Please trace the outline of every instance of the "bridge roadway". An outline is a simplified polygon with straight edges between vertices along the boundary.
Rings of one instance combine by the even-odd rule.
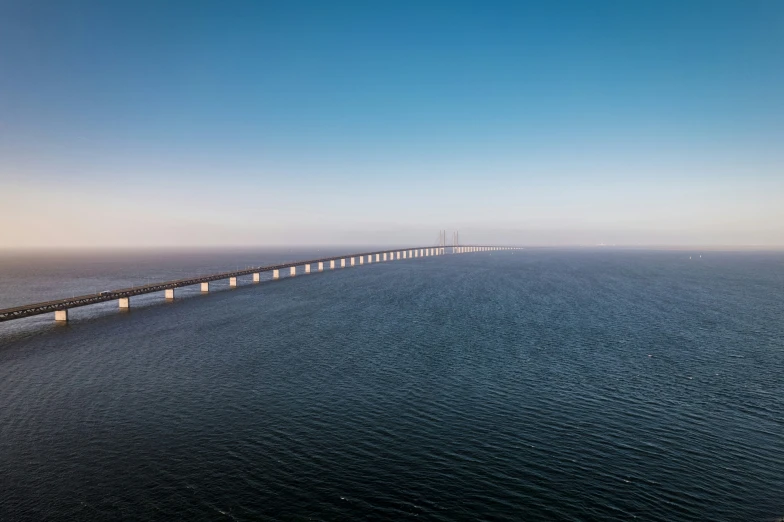
[[[0,322],[8,321],[41,314],[55,312],[56,320],[67,321],[67,310],[73,308],[115,300],[120,300],[122,308],[122,300],[135,296],[161,291],[172,291],[177,288],[226,279],[272,271],[277,275],[277,271],[288,268],[355,258],[368,258],[368,263],[375,262],[371,260],[371,256],[383,256],[390,255],[390,261],[398,254],[397,260],[439,255],[447,253],[463,253],[494,250],[518,249],[518,247],[469,245],[458,246],[422,247],[373,251],[307,260],[294,261],[233,271],[156,283],[128,288],[24,305],[0,310]],[[173,293],[167,293],[167,297],[173,298]],[[378,259],[378,262],[383,262],[387,259]]]

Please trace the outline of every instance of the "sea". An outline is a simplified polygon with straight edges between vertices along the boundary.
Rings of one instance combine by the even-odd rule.
[[[784,253],[607,249],[541,249],[440,256],[370,264],[253,283],[248,276],[234,289],[221,280],[205,295],[196,288],[179,289],[173,302],[155,294],[133,298],[130,311],[119,311],[116,301],[72,310],[68,325],[56,324],[50,314],[0,324],[0,521],[206,520],[526,520],[775,521],[784,518]],[[194,275],[351,251],[347,248],[203,251],[3,252],[0,256],[0,308]]]

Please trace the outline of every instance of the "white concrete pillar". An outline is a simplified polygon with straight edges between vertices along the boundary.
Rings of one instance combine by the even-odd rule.
[[[229,280],[229,286],[232,287],[237,287],[237,277],[230,277]]]
[[[400,260],[401,258],[401,253],[399,250],[396,254],[396,259]]]
[[[346,266],[346,262],[345,258],[340,260],[340,267],[343,268]]]
[[[305,274],[310,274],[311,272],[311,265],[309,264],[305,264],[304,267]]]
[[[209,288],[210,284],[209,282],[203,282],[200,284],[200,288],[201,292],[209,292]]]
[[[274,269],[273,272],[273,279],[279,279],[279,269]]]
[[[331,260],[330,263],[330,269],[334,269],[335,267],[335,260]]]
[[[254,273],[253,276],[253,282],[256,283],[260,282],[260,273]]]
[[[124,298],[119,298],[118,302],[119,304],[119,308],[122,309],[129,309],[130,307],[130,300],[129,296]]]
[[[323,262],[319,262],[318,265],[318,271],[323,271]]]
[[[380,254],[376,254],[376,256],[375,261],[378,262],[380,261]]]
[[[173,299],[174,299],[174,289],[165,289],[165,298],[170,300]]]
[[[364,256],[360,256],[359,259],[359,265],[363,265],[364,263]]]
[[[350,264],[351,266],[355,266],[355,259],[356,258],[352,257],[350,259]]]
[[[413,250],[409,250],[408,253],[408,257],[411,258],[413,253]]]
[[[372,263],[373,261],[373,255],[371,254],[367,256],[367,260],[368,264]]]
[[[383,261],[386,261],[387,259],[387,254],[385,253],[383,253]]]
[[[60,322],[68,322],[68,311],[69,310],[65,309],[63,310],[59,310],[55,311],[55,321]]]
[[[290,269],[290,276],[295,276],[296,274],[296,268],[295,266],[291,266]]]

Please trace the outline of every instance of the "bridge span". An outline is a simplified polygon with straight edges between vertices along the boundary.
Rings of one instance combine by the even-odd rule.
[[[345,268],[348,262],[350,266],[443,255],[502,250],[518,250],[522,247],[501,246],[463,245],[455,246],[421,247],[357,253],[316,259],[295,261],[228,272],[193,277],[156,283],[116,290],[83,295],[75,297],[0,309],[0,322],[54,312],[55,320],[59,322],[68,322],[68,309],[117,300],[121,309],[130,308],[130,297],[163,291],[165,299],[174,299],[176,288],[195,285],[200,285],[201,292],[209,292],[209,284],[213,281],[228,279],[231,287],[237,287],[239,277],[251,275],[255,284],[261,281],[260,274],[264,272],[272,272],[272,280],[279,279],[281,270],[288,270],[289,276],[296,276],[298,267],[303,267],[305,275],[315,270],[320,272],[325,270],[325,263],[329,263],[327,269]]]

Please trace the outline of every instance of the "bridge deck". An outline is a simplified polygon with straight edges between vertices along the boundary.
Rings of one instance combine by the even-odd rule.
[[[93,304],[170,289],[246,275],[329,261],[387,253],[436,248],[452,248],[450,247],[431,247],[409,247],[348,254],[307,260],[293,261],[272,265],[255,267],[241,270],[205,275],[138,286],[102,293],[90,294],[68,298],[24,305],[0,310],[0,322]],[[479,245],[462,245],[460,246],[487,248]]]

